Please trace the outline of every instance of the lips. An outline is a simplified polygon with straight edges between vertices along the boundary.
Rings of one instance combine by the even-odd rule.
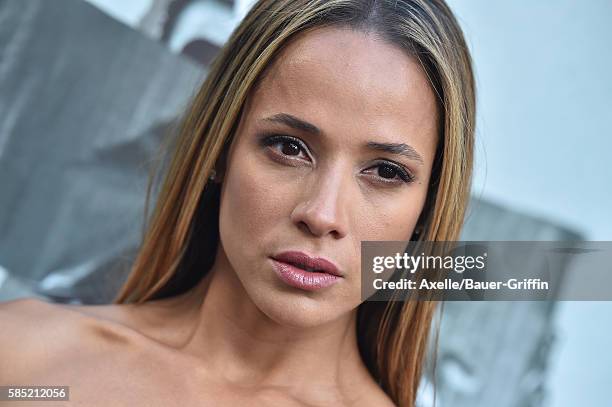
[[[272,257],[275,260],[293,265],[309,272],[314,272],[325,273],[336,276],[342,277],[342,274],[336,266],[330,261],[321,257],[313,257],[298,251],[286,251]]]

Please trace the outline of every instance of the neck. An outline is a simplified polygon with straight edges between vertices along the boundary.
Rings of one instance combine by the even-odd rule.
[[[187,352],[204,360],[206,368],[211,374],[218,375],[232,383],[243,385],[266,385],[308,388],[345,388],[349,386],[345,377],[351,377],[350,385],[354,385],[356,377],[362,378],[368,374],[359,354],[356,332],[356,310],[323,325],[305,328],[281,325],[264,314],[252,301],[221,250],[217,255],[215,263],[209,273],[193,291],[200,295],[199,309],[194,318],[195,328],[183,349]]]

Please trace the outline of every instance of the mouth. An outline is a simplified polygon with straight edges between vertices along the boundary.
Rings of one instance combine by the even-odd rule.
[[[272,257],[272,259],[294,266],[310,273],[325,273],[342,278],[342,274],[337,266],[331,261],[321,257],[314,257],[298,251],[286,251]]]
[[[332,265],[319,263],[306,262],[302,259],[298,260],[286,255],[271,257],[274,270],[279,279],[289,286],[306,291],[315,291],[324,289],[338,283],[343,279],[340,275],[332,274],[332,271],[339,274],[337,267]]]

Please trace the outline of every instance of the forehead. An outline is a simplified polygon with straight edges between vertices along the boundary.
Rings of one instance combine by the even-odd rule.
[[[253,95],[253,100],[256,116],[263,116],[281,111],[296,115],[321,127],[338,129],[337,134],[362,134],[366,132],[392,136],[397,142],[399,135],[409,135],[412,142],[425,146],[436,133],[436,104],[434,94],[418,61],[403,50],[383,40],[375,34],[353,30],[348,28],[326,27],[301,34],[285,47],[268,70]]]

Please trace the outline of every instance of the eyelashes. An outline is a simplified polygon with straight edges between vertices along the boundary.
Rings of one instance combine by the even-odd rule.
[[[286,135],[276,134],[269,134],[263,136],[260,140],[260,145],[265,148],[268,148],[274,151],[278,158],[284,161],[289,161],[304,160],[311,161],[309,149],[305,143],[298,138]],[[378,169],[375,175],[377,182],[384,184],[395,185],[404,183],[407,184],[414,182],[415,176],[401,164],[388,160],[378,160],[375,164],[367,168],[366,171],[374,169]],[[271,147],[281,144],[281,149]],[[297,158],[301,152],[305,156],[302,158]]]
[[[397,176],[405,183],[412,183],[415,177],[401,166],[397,164],[393,164],[392,165],[390,161],[380,162],[377,166],[370,168],[378,168],[378,176],[384,179],[393,179]],[[390,178],[382,176],[380,172],[386,172],[386,175],[392,175]],[[385,169],[387,171],[381,171],[381,169]]]
[[[284,144],[283,148],[291,144],[293,146],[290,151],[298,152],[301,151],[305,153],[308,159],[309,154],[310,156],[308,147],[300,139],[293,137],[284,135],[273,134],[264,137],[261,141],[261,145],[264,147],[268,147],[279,144]],[[282,154],[289,156],[294,156],[288,154],[282,149]]]

